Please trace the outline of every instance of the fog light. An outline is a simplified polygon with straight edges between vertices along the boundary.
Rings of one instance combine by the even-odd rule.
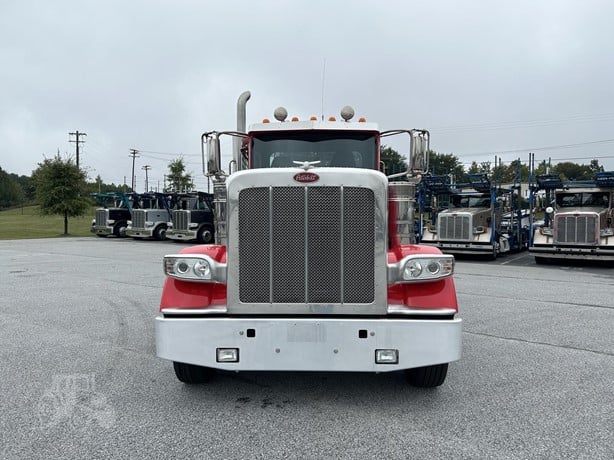
[[[398,364],[398,350],[394,349],[379,349],[375,351],[375,364]]]
[[[239,348],[216,348],[216,362],[239,362]]]

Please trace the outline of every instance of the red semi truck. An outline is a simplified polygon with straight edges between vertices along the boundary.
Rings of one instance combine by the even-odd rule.
[[[237,131],[203,133],[201,140],[205,173],[214,183],[215,207],[215,244],[197,245],[164,257],[165,280],[156,327],[157,356],[172,361],[177,378],[184,383],[206,383],[217,369],[232,371],[332,371],[373,372],[404,371],[412,386],[433,387],[443,384],[450,363],[461,358],[461,320],[458,316],[458,305],[453,276],[454,256],[442,254],[438,248],[415,244],[414,209],[416,186],[428,167],[429,132],[425,130],[380,131],[375,123],[352,121],[354,113],[350,107],[343,107],[340,120],[288,119],[285,108],[275,110],[276,123],[266,119],[245,129],[245,105],[250,96],[248,91],[239,97]],[[383,139],[394,135],[406,137],[410,164],[405,172],[388,177],[380,171],[380,151]],[[227,170],[222,170],[219,138],[228,135],[235,139],[233,157]]]

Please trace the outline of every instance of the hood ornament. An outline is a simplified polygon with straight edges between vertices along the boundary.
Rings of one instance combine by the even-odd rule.
[[[319,159],[318,161],[293,161],[294,164],[298,165],[298,166],[306,171],[313,168],[313,166],[318,164],[320,163]]]

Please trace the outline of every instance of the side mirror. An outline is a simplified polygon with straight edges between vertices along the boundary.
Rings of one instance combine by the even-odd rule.
[[[412,132],[410,150],[410,168],[412,172],[425,173],[428,171],[429,132],[425,130],[421,130]]]
[[[209,176],[216,175],[221,169],[220,165],[221,161],[220,154],[220,142],[217,133],[212,133],[211,137],[207,136],[206,143],[207,147],[206,152],[206,162],[207,166],[206,171],[206,175]]]

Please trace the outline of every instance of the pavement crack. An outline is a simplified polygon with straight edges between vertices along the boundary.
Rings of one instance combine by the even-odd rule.
[[[505,337],[493,334],[483,333],[479,332],[475,332],[463,330],[463,334],[467,334],[494,338],[511,341],[522,343],[525,343],[565,349],[571,350],[582,351],[604,356],[614,356],[614,352],[601,351],[567,345],[563,345],[550,343],[546,342],[530,340],[512,337]]]

